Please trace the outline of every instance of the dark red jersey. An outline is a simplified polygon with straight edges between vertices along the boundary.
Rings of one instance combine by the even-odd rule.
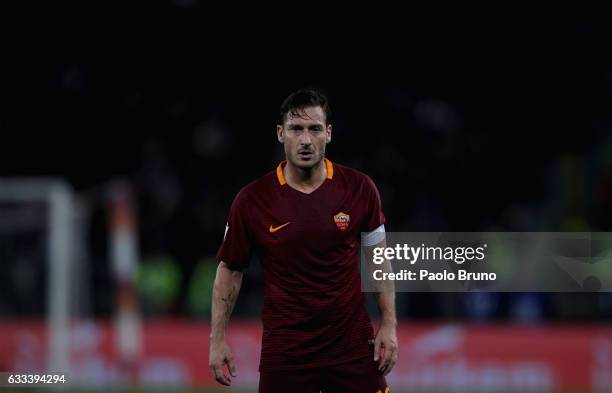
[[[368,346],[368,340],[373,338],[373,330],[367,313],[359,275],[359,257],[361,233],[375,229],[385,223],[379,193],[369,177],[353,169],[326,161],[327,177],[321,186],[309,195],[294,189],[286,183],[283,173],[284,161],[276,170],[249,184],[240,191],[233,202],[223,243],[217,255],[218,259],[228,264],[231,269],[245,269],[253,253],[259,257],[264,275],[264,295],[262,352],[260,371],[288,370],[337,364],[372,355],[372,348]]]

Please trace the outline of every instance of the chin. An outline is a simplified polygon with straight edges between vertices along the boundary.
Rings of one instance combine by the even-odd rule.
[[[293,160],[292,159],[292,164],[296,167],[303,170],[307,170],[311,169],[316,166],[316,165],[322,161],[322,158],[307,160],[308,161],[301,160],[299,157]]]

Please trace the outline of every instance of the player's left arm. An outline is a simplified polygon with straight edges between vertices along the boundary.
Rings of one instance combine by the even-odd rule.
[[[376,283],[377,286],[375,296],[380,313],[381,319],[380,326],[375,338],[374,345],[374,361],[378,363],[378,368],[386,375],[392,370],[397,361],[398,355],[397,322],[395,303],[395,290],[393,281],[389,280],[385,280]],[[386,242],[384,238],[374,245],[364,245],[365,252],[368,260],[372,261],[373,249],[377,247],[386,247]],[[386,272],[392,272],[390,261],[386,260],[376,268]],[[368,266],[373,266],[373,264],[368,264]]]
[[[395,307],[395,289],[393,280],[375,280],[375,294],[381,317],[381,323],[375,338],[374,361],[378,362],[379,370],[386,375],[393,369],[398,357],[397,322]],[[364,229],[370,232],[362,238],[362,245],[366,254],[367,260],[372,261],[374,249],[378,247],[386,247],[386,241],[384,224],[385,220],[382,210],[382,204],[379,192],[371,178],[367,177],[367,181],[364,184],[364,193],[367,197],[370,210],[364,224]],[[384,272],[392,272],[391,262],[385,258],[384,262],[375,266]],[[365,264],[371,269],[375,268],[373,263]],[[371,275],[371,271],[367,273]]]
[[[391,292],[379,292],[375,293],[378,305],[381,315],[381,324],[379,329],[375,338],[375,348],[374,361],[379,361],[379,370],[386,375],[391,371],[397,362],[398,354],[397,325],[397,320],[395,310],[395,291]]]

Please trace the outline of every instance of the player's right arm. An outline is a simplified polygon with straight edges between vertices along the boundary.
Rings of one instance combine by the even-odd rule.
[[[251,257],[252,243],[253,236],[251,231],[250,206],[248,199],[248,194],[243,188],[236,196],[231,207],[222,244],[216,256],[219,262],[213,288],[209,361],[209,365],[214,377],[219,383],[229,386],[231,382],[231,377],[236,377],[236,370],[234,360],[230,349],[226,341],[226,334],[228,323],[240,290],[243,275],[242,271],[247,268]]]
[[[243,273],[238,270],[231,270],[225,262],[221,261],[218,266],[214,283],[212,297],[211,333],[210,336],[209,366],[216,380],[220,383],[227,386],[231,385],[231,377],[236,377],[236,369],[232,353],[225,339],[228,323],[239,293],[242,281]],[[228,370],[230,375],[226,374],[226,369]]]

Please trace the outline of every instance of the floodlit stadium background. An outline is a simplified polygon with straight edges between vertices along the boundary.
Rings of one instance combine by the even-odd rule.
[[[354,18],[332,32],[259,36],[257,20],[221,20],[220,11],[195,0],[177,0],[104,9],[65,7],[49,18],[27,14],[21,30],[15,30],[1,75],[3,102],[0,151],[0,371],[44,371],[52,364],[64,364],[81,389],[117,387],[128,389],[217,389],[207,368],[210,294],[216,263],[213,257],[222,238],[230,202],[243,185],[273,169],[283,157],[274,133],[280,103],[292,90],[309,85],[323,87],[331,99],[334,131],[327,157],[371,175],[381,192],[389,231],[612,231],[612,64],[605,55],[611,32],[605,20],[576,12],[554,21],[542,17],[467,19],[387,13],[367,15],[381,24],[365,29]],[[397,295],[401,359],[389,378],[392,391],[612,391],[612,294],[404,294]],[[237,359],[237,392],[256,389],[263,282],[255,260],[248,271],[230,325],[229,340]],[[292,30],[297,21],[279,18],[279,30]],[[492,43],[471,47],[485,35]],[[247,31],[236,38],[229,37],[240,27]]]

